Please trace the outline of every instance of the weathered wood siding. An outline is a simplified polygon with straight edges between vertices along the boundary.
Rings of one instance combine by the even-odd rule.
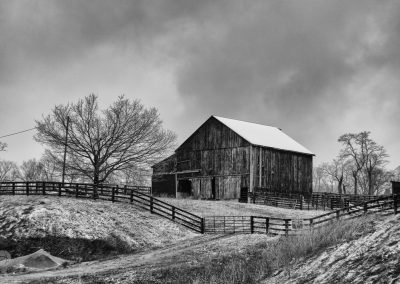
[[[156,196],[161,196],[165,195],[175,197],[176,193],[175,174],[170,174],[175,171],[176,159],[175,154],[165,159],[158,163],[152,166],[153,170],[152,181],[152,194]]]
[[[252,146],[252,152],[253,166],[252,171],[254,176],[252,186],[267,188],[276,191],[295,193],[312,193],[312,156],[304,154],[273,149],[264,147]]]
[[[188,175],[178,175],[178,179],[190,178],[192,182],[192,193],[195,198],[209,198],[224,199],[239,198],[241,186],[248,186],[249,180],[249,150],[250,144],[240,136],[214,118],[210,118],[191,136],[176,150],[177,166],[177,171],[199,170],[199,172]],[[215,179],[215,195],[213,196],[212,188],[213,178]]]
[[[160,162],[152,166],[153,170],[153,174],[168,173],[175,171],[176,160],[176,156],[177,155],[173,154]]]

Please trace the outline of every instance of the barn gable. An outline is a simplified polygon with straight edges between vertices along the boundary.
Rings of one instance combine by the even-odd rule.
[[[241,136],[219,120],[214,116],[212,116],[207,120],[188,138],[177,148],[176,152],[184,149],[187,150],[204,150],[228,148],[239,147],[244,147],[249,145],[248,141]]]

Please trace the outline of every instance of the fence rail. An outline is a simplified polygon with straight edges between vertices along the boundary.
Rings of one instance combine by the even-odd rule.
[[[318,192],[314,192],[309,194],[297,193],[290,193],[273,191],[263,188],[255,188],[253,193],[249,193],[250,197],[252,203],[285,208],[304,210],[334,210],[364,203],[364,202],[374,200],[383,197],[387,197],[388,195],[375,196],[371,195],[338,194],[334,193]]]
[[[263,233],[277,235],[287,235],[300,234],[305,230],[307,230],[325,225],[330,222],[341,219],[352,219],[366,214],[370,214],[390,210],[394,210],[395,215],[398,213],[399,195],[385,196],[342,208],[308,219],[292,219],[276,218],[265,216],[212,216],[203,218],[153,197],[140,191],[139,187],[111,185],[98,185],[79,183],[41,182],[0,182],[0,195],[42,195],[65,196],[69,197],[99,199],[114,202],[122,202],[129,203],[180,224],[196,232],[203,233],[225,234],[244,233]]]
[[[389,210],[393,210],[396,215],[398,210],[399,196],[393,196],[387,196],[365,202],[361,204],[350,206],[326,213],[312,218],[304,219],[292,219],[276,218],[261,216],[217,216],[205,217],[205,233],[263,233],[277,235],[293,235],[300,234],[307,230],[320,227],[337,220],[346,220],[356,218],[367,214],[371,214]]]
[[[105,200],[113,202],[122,202],[129,203],[148,211],[152,213],[171,220],[184,226],[196,232],[204,233],[204,219],[201,217],[162,201],[148,194],[141,192],[144,191],[148,192],[148,187],[124,186],[101,184],[96,186],[92,184],[80,183],[43,182],[0,182],[0,195],[42,195],[65,196],[80,198],[96,199]]]

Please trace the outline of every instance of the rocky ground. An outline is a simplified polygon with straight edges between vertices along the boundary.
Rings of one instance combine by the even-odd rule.
[[[375,231],[358,239],[331,247],[316,255],[309,259],[301,259],[287,269],[281,270],[276,272],[274,277],[265,280],[263,283],[316,283],[320,284],[327,283],[352,283],[356,284],[371,283],[400,283],[400,215],[389,215],[384,217],[378,215],[375,224],[376,228]]]

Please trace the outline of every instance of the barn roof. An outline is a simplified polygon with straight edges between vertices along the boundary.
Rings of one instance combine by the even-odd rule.
[[[242,121],[216,116],[212,116],[235,132],[250,143],[254,145],[273,148],[283,150],[290,151],[307,154],[314,155],[312,152],[290,137],[277,127],[273,127],[249,122]]]

